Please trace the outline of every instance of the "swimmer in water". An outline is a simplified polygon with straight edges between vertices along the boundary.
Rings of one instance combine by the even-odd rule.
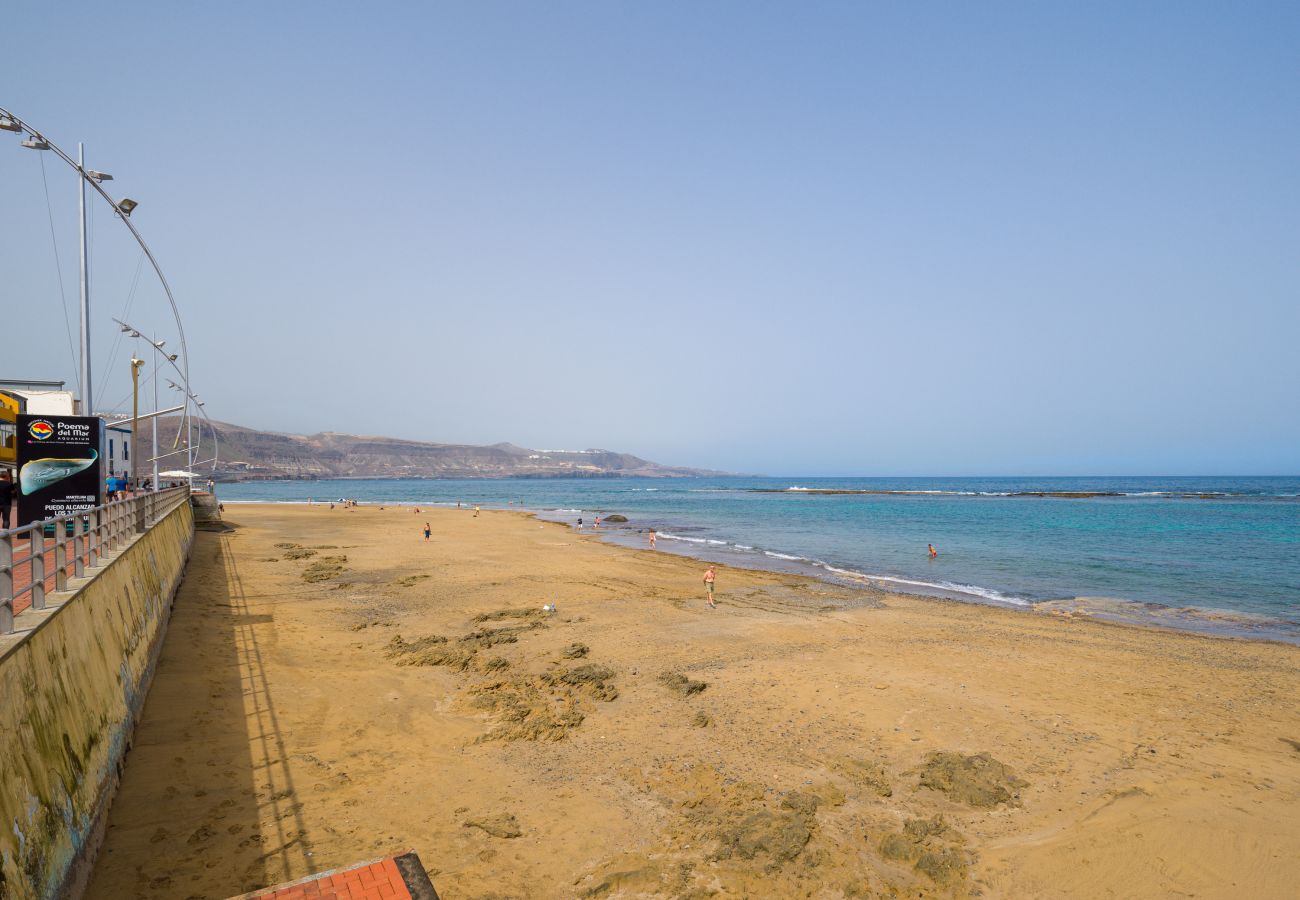
[[[928,544],[928,552],[931,559],[936,558],[938,554],[938,552],[932,544]]]

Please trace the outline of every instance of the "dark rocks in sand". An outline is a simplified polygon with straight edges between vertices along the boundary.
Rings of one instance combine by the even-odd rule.
[[[429,574],[416,574],[395,579],[393,584],[399,587],[411,587],[418,583],[431,577]]]
[[[901,832],[888,833],[881,840],[877,848],[883,858],[898,862],[913,862],[913,868],[941,886],[950,886],[966,880],[968,872],[968,855],[957,845],[962,839],[940,815],[929,819],[915,818],[906,821]]]
[[[919,785],[939,791],[956,801],[976,808],[989,808],[1014,802],[1018,797],[1018,789],[1026,785],[1011,768],[1000,762],[987,753],[980,753],[968,756],[953,752],[940,751],[929,754],[922,766]]]
[[[618,698],[618,690],[611,682],[615,674],[612,669],[596,664],[588,663],[569,670],[558,670],[542,676],[545,682],[552,685],[562,685],[581,690],[602,701],[608,702]]]
[[[879,845],[879,851],[885,859],[910,862],[918,859],[922,851],[919,845],[902,834],[892,832],[885,835]]]
[[[929,838],[943,836],[952,832],[945,819],[940,815],[935,815],[929,819],[919,818],[909,819],[904,825],[903,834],[911,840],[920,843]]]
[[[640,889],[640,893],[657,892],[661,887],[660,869],[652,865],[641,868],[609,872],[597,883],[583,891],[579,896],[583,898],[598,898],[606,896],[616,891],[626,891]]]
[[[384,655],[391,659],[425,650],[433,646],[447,643],[447,638],[439,635],[431,635],[420,638],[412,642],[406,642],[399,633],[393,637],[385,648]]]
[[[512,644],[517,642],[519,633],[528,628],[516,626],[493,629],[479,629],[462,636],[458,639],[460,643],[469,645],[474,650],[488,649],[499,644]]]
[[[691,726],[699,728],[705,728],[710,727],[713,723],[712,717],[703,712],[697,712],[691,721]]]
[[[584,657],[589,653],[589,646],[579,642],[575,642],[565,647],[561,652],[561,656],[566,659],[576,659]]]
[[[558,703],[551,697],[538,691],[529,677],[519,677],[499,681],[476,688],[474,705],[497,714],[500,724],[490,732],[478,738],[477,742],[500,741],[558,741],[563,739],[569,731],[582,723],[585,717],[570,698],[559,698],[564,702]]]
[[[965,853],[953,846],[924,851],[913,867],[927,876],[937,884],[947,886],[964,881],[967,877],[968,865]]]
[[[475,657],[475,651],[458,645],[449,645],[445,637],[434,635],[423,637],[407,644],[399,635],[393,638],[385,648],[385,656],[395,661],[398,666],[445,666],[462,673],[472,665]]]
[[[658,678],[659,683],[684,697],[688,697],[701,692],[708,686],[706,682],[692,680],[679,672],[664,672]]]
[[[308,566],[302,573],[302,579],[309,583],[317,583],[330,580],[342,574],[345,569],[344,565],[347,561],[347,556],[329,556],[320,558]]]
[[[893,791],[887,772],[883,764],[874,760],[853,758],[840,759],[835,764],[835,769],[859,786],[867,788],[880,797],[892,797]]]
[[[625,523],[628,521],[627,517],[620,514],[612,514],[604,517],[603,521],[610,523]]]
[[[293,560],[306,559],[317,555],[317,550],[306,548],[287,549],[283,557],[288,560]]]
[[[495,657],[485,661],[482,665],[482,670],[487,673],[493,673],[502,671],[509,668],[510,664],[507,660],[501,657]]]
[[[735,857],[750,860],[761,855],[769,858],[776,865],[793,859],[799,855],[812,837],[811,828],[803,815],[787,810],[776,812],[761,808],[720,829],[716,835],[721,845],[717,855],[720,859]]]
[[[286,550],[300,549],[302,545],[297,543],[282,542],[274,545],[277,549]]]
[[[505,608],[476,615],[472,620],[476,623],[507,619],[540,619],[545,614],[538,608],[528,607],[530,608]]]
[[[510,814],[497,814],[484,817],[466,820],[462,827],[479,829],[494,837],[505,839],[519,838],[523,834],[514,815]]]
[[[823,800],[814,794],[792,791],[784,796],[781,803],[782,808],[796,813],[806,818],[813,817]]]
[[[1290,746],[1294,751],[1300,752],[1300,741],[1298,741],[1283,737],[1280,740]]]

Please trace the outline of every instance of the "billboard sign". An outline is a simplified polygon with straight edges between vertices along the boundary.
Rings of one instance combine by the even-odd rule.
[[[48,518],[92,508],[102,502],[104,486],[100,460],[104,420],[97,417],[23,415],[17,416],[17,459],[18,527]]]

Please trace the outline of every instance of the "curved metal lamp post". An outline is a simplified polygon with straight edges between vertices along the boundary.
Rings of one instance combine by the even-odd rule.
[[[38,130],[5,108],[0,107],[0,130],[29,135],[21,144],[30,149],[51,151],[79,173],[84,197],[84,186],[89,185],[112,207],[139,245],[159,278],[175,317],[181,348],[179,371],[186,386],[185,417],[188,421],[190,400],[187,345],[177,303],[167,280],[149,247],[128,218],[138,203],[126,198],[116,202],[103,188],[100,181],[112,179],[103,173],[85,169],[81,161],[76,161]],[[82,389],[88,402],[91,396],[88,366],[88,336],[89,332],[88,311],[83,303],[83,384]],[[83,274],[84,270],[85,239],[83,227]],[[85,413],[93,415],[94,411],[88,408]],[[85,287],[83,283],[83,301]]]

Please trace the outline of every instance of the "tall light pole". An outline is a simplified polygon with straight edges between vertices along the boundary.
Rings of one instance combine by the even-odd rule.
[[[138,376],[140,368],[144,365],[144,360],[138,359],[133,355],[130,361],[133,390],[133,404],[131,450],[137,455],[131,460],[130,473],[130,479],[132,483],[132,490],[138,481],[137,469],[138,459],[138,421],[139,417],[138,406]]]
[[[87,229],[85,178],[79,178],[80,246],[80,335],[81,389],[83,400],[82,415],[93,415],[93,409],[90,356],[89,280],[88,275]],[[78,166],[84,173],[84,144],[78,142]]]
[[[176,408],[185,410],[173,447],[178,446],[182,431],[186,436],[186,446],[187,470],[192,471],[198,459],[198,446],[193,444],[194,431],[196,427],[200,446],[202,438],[202,422],[195,423],[189,412],[191,407],[208,420],[213,443],[213,456],[211,460],[215,472],[219,454],[219,443],[214,425],[198,395],[169,379],[169,387],[185,394],[186,400],[182,407]],[[155,351],[154,389],[153,440],[154,485],[158,485],[158,462],[160,458],[157,447],[157,421],[160,414],[157,393],[158,364],[165,360],[184,380],[184,373],[177,363],[178,355],[168,353],[163,349],[167,341],[145,337],[141,331],[128,323],[114,318],[124,334],[136,339],[143,338]]]

